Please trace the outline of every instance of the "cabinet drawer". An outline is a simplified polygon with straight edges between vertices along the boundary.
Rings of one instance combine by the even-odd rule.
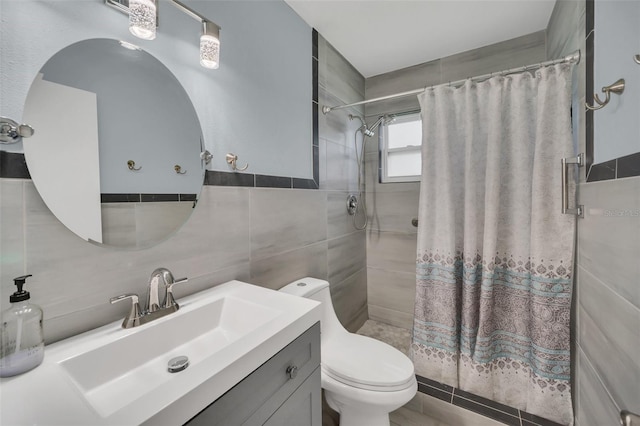
[[[264,423],[313,372],[320,365],[320,323],[316,324],[279,352],[187,423],[189,426],[212,425],[221,425],[228,426],[245,424],[251,418],[250,424],[255,424],[257,418],[262,418]]]

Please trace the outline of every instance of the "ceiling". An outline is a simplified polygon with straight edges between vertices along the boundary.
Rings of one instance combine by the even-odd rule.
[[[311,26],[319,31],[365,78],[410,66],[546,29],[554,5],[556,0],[412,0],[285,0],[295,12]]]

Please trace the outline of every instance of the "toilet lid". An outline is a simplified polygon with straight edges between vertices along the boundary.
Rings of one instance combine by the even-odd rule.
[[[338,381],[358,388],[382,391],[393,391],[403,389],[415,380],[414,367],[408,357],[398,350],[383,342],[364,336],[348,333],[332,336],[329,342],[323,342],[322,353],[322,369],[329,376]]]

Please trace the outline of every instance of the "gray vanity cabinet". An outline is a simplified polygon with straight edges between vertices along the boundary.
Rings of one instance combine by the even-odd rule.
[[[320,343],[320,324],[318,322],[222,396],[189,421],[188,426],[232,426],[236,425],[251,426],[263,425],[274,426],[321,426],[321,408]]]

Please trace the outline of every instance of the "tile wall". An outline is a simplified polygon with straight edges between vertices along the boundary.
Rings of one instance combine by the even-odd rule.
[[[379,184],[378,167],[379,162],[378,145],[378,134],[368,139],[366,147],[366,196],[369,225],[367,232],[367,270],[369,313],[371,319],[408,329],[412,328],[415,291],[415,261],[417,228],[412,226],[411,220],[418,217],[419,182]],[[546,57],[545,32],[541,31],[525,36],[388,73],[368,78],[365,83],[365,95],[368,99],[492,72],[544,61]],[[381,114],[419,110],[417,97],[407,97],[366,105],[366,114],[372,122]]]
[[[346,195],[357,186],[352,135],[359,124],[350,122],[343,116],[319,117],[319,158],[320,190],[204,185],[198,204],[189,220],[174,236],[148,250],[128,251],[100,247],[84,242],[65,228],[49,211],[29,179],[0,178],[0,286],[1,309],[8,307],[8,296],[14,291],[12,278],[27,273],[34,274],[28,286],[33,302],[42,306],[45,313],[45,340],[50,343],[122,318],[128,307],[108,304],[109,297],[130,292],[144,294],[151,271],[160,266],[168,267],[176,276],[189,276],[189,283],[175,289],[177,298],[232,279],[237,279],[275,289],[301,277],[312,276],[329,280],[338,316],[349,330],[357,330],[367,318],[366,267],[366,237],[364,231],[355,231],[346,212]],[[320,36],[315,57],[310,59],[317,62],[320,99],[337,103],[361,101],[364,96],[364,78]]]

